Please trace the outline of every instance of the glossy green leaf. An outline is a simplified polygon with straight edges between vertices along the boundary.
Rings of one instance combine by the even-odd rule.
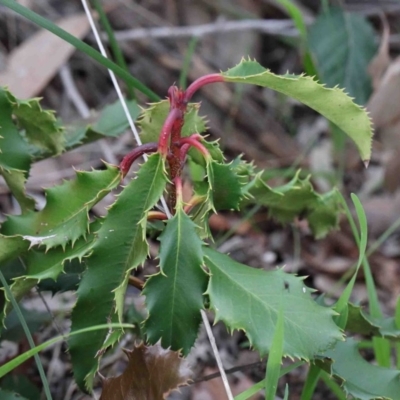
[[[341,90],[337,88],[327,88],[313,80],[311,77],[290,75],[279,76],[272,73],[254,61],[243,60],[240,64],[222,73],[223,76],[227,82],[247,83],[267,87],[292,97],[315,110],[335,124],[345,132],[356,143],[363,161],[367,161],[370,159],[372,135],[371,124],[370,120],[365,110],[353,102],[350,97]]]
[[[400,391],[400,371],[377,366],[367,362],[361,356],[357,348],[357,342],[350,338],[343,342],[338,342],[334,348],[324,353],[324,356],[330,358],[334,361],[332,365],[332,373],[343,381],[343,387],[347,394],[356,399],[363,400],[385,399],[398,400]]]
[[[0,266],[6,262],[11,260],[29,248],[29,241],[17,236],[12,237],[8,237],[0,234]]]
[[[143,110],[139,118],[138,123],[141,129],[140,135],[143,143],[154,142],[158,142],[159,136],[165,120],[169,112],[170,105],[168,100],[164,100],[157,103],[152,103],[149,108]],[[200,107],[200,103],[189,103],[187,107],[187,112],[184,118],[184,125],[181,132],[182,136],[188,136],[195,133],[203,133],[206,129],[206,125],[204,119],[197,114]]]
[[[211,160],[207,165],[207,175],[211,192],[210,195],[213,206],[217,211],[224,210],[239,210],[239,205],[243,197],[242,190],[242,186],[240,182],[240,178],[234,169],[232,163],[228,164],[222,164]]]
[[[80,122],[77,126],[75,125],[67,127],[66,141],[67,139],[66,148],[69,150],[84,144],[107,137],[116,137],[122,134],[129,128],[129,124],[120,101],[118,101],[112,104],[108,105],[100,111],[96,122],[87,121],[87,120]],[[140,110],[135,100],[130,101],[126,101],[127,107],[134,122],[139,114]]]
[[[27,100],[20,100],[16,98],[8,91],[6,91],[7,96],[12,106],[13,114],[19,127],[23,129],[26,137],[28,141],[39,148],[43,148],[55,155],[59,154],[63,151],[65,139],[63,130],[56,119],[53,111],[43,110],[41,106],[38,98],[35,98]]]
[[[34,199],[26,194],[25,186],[26,182],[26,172],[14,169],[4,169],[0,172],[10,190],[19,204],[23,213],[24,213],[35,208],[35,203]]]
[[[13,106],[8,96],[8,92],[4,88],[0,87],[0,171],[11,191],[20,204],[22,211],[26,211],[30,209],[34,209],[35,204],[33,200],[26,195],[24,185],[30,169],[31,163],[31,159],[30,150],[28,144],[20,134],[18,129],[13,120]]]
[[[367,336],[381,336],[393,340],[400,341],[400,329],[396,325],[395,318],[391,317],[374,318],[360,307],[349,303],[348,306],[348,317],[346,327],[346,331]]]
[[[119,169],[106,164],[106,169],[97,171],[77,171],[75,180],[66,181],[61,185],[45,190],[47,202],[43,210],[36,212],[32,211],[20,216],[9,216],[3,224],[1,231],[5,235],[19,235],[31,242],[31,246],[38,245],[45,245],[47,250],[61,244],[64,248],[69,241],[73,243],[80,237],[87,234],[89,222],[88,210],[108,193],[119,184],[120,178]]]
[[[270,352],[274,332],[277,326],[279,310],[283,308],[284,322],[284,332],[283,355],[297,358],[310,359],[323,350],[333,346],[335,342],[342,339],[342,334],[332,319],[334,312],[329,308],[318,305],[311,297],[311,290],[306,287],[301,278],[285,273],[281,270],[269,271],[258,270],[236,262],[229,257],[211,249],[205,248],[205,264],[209,268],[211,276],[207,292],[209,296],[211,308],[215,311],[216,319],[221,320],[232,330],[237,329],[244,330],[253,347],[259,351],[262,356]]]
[[[25,397],[22,397],[20,394],[6,390],[4,390],[0,388],[0,398],[3,400],[29,400]]]
[[[336,228],[338,224],[340,208],[340,200],[337,190],[335,189],[323,195],[316,193],[313,188],[310,181],[310,176],[304,179],[299,177],[300,170],[291,181],[282,186],[272,188],[263,181],[260,174],[244,188],[244,194],[250,198],[246,201],[262,205],[268,207],[270,215],[279,221],[284,223],[293,220],[295,216],[308,219],[310,227],[314,235],[318,238],[325,236],[331,230]]]
[[[97,238],[91,256],[86,260],[87,270],[84,274],[78,290],[78,301],[72,313],[72,331],[83,329],[90,326],[105,323],[113,316],[117,300],[114,292],[125,283],[129,272],[144,262],[148,253],[148,246],[145,233],[147,212],[157,203],[163,192],[167,181],[164,168],[164,161],[157,152],[149,158],[139,171],[137,177],[126,186],[110,209],[101,227],[97,233]],[[80,336],[72,337],[69,342],[70,353],[72,358],[74,374],[77,382],[82,389],[91,390],[93,376],[98,366],[97,352],[101,349],[108,333],[97,331]],[[118,314],[122,310],[116,310]]]
[[[76,258],[80,260],[89,253],[94,244],[94,235],[92,234],[87,237],[82,237],[78,239],[74,245],[68,244],[64,250],[59,246],[46,251],[40,249],[36,250],[32,249],[22,256],[26,269],[26,273],[25,278],[40,280],[47,279],[51,279],[56,280],[60,274],[64,271],[64,263]]]
[[[160,237],[161,246],[160,251],[160,273],[150,277],[146,283],[143,293],[146,297],[146,303],[149,312],[149,316],[145,323],[144,327],[149,343],[155,343],[161,338],[161,345],[165,348],[170,348],[174,350],[182,350],[184,354],[188,354],[196,339],[201,319],[200,310],[203,306],[203,294],[206,290],[207,280],[207,275],[202,268],[203,259],[202,242],[197,234],[195,225],[180,206],[173,218],[168,221],[165,229]]]
[[[359,104],[366,104],[372,90],[371,83],[371,78],[368,72],[368,65],[377,51],[378,46],[372,25],[362,15],[345,12],[342,8],[331,8],[317,18],[309,31],[308,44],[314,59],[320,80],[330,87],[341,86]]]

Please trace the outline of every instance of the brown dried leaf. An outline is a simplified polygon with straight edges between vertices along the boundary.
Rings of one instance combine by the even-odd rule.
[[[389,45],[390,32],[390,28],[386,17],[382,14],[381,19],[383,29],[382,34],[381,42],[377,53],[370,63],[368,67],[368,71],[372,79],[372,85],[375,91],[379,87],[383,75],[385,71],[390,64]]]
[[[142,343],[131,351],[126,351],[129,360],[128,365],[123,374],[118,377],[109,378],[104,381],[102,394],[100,400],[163,400],[170,392],[187,383],[190,376],[190,371],[187,367],[185,361],[180,356],[178,352],[162,349],[160,345],[150,346],[146,346]]]
[[[383,77],[380,85],[373,93],[368,103],[367,107],[373,120],[375,129],[387,130],[396,125],[400,120],[400,109],[397,104],[400,104],[400,57],[398,57],[390,64]]]
[[[74,50],[74,47],[52,33],[46,30],[42,30],[37,33],[25,41],[10,53],[6,70],[0,73],[0,85],[8,86],[11,92],[18,98],[28,98],[36,96],[46,85],[59,69],[68,59]],[[57,23],[57,25],[78,38],[84,37],[90,28],[88,21],[84,13],[64,18]]]

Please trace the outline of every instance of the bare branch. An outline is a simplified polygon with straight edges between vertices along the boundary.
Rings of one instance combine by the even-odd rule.
[[[144,28],[140,28],[123,31],[116,31],[115,36],[118,41],[125,41],[155,38],[172,38],[195,37],[200,37],[217,33],[224,33],[253,30],[274,35],[298,36],[298,32],[291,20],[274,20],[252,19],[247,20],[229,21],[223,21],[219,20],[214,23],[200,25],[180,27],[166,27]],[[311,23],[310,19],[306,22]]]

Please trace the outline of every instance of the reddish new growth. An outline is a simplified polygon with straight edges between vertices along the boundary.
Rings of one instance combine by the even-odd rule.
[[[120,164],[120,168],[123,176],[127,174],[133,162],[142,155],[158,151],[167,160],[169,167],[169,177],[175,188],[171,192],[169,201],[173,209],[175,208],[177,193],[176,195],[176,183],[181,181],[180,177],[186,158],[187,153],[191,147],[195,147],[205,158],[209,158],[209,153],[201,142],[201,135],[197,134],[182,138],[181,133],[188,104],[195,92],[203,86],[210,83],[223,82],[225,78],[219,74],[211,74],[202,77],[193,82],[185,91],[175,86],[171,86],[168,91],[168,97],[170,104],[170,110],[161,130],[158,143],[148,143],[136,148],[125,157]]]

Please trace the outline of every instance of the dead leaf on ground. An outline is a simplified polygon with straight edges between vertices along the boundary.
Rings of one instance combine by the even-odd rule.
[[[390,65],[387,69],[378,88],[373,93],[368,103],[367,108],[374,123],[375,129],[379,129],[381,138],[385,148],[398,147],[399,145],[399,135],[400,113],[400,57],[397,57]]]
[[[40,93],[62,65],[65,63],[74,51],[74,47],[52,33],[46,30],[41,30],[12,51],[9,56],[6,70],[0,73],[0,85],[8,86],[10,90],[16,97],[23,98],[28,98],[33,97]],[[65,18],[57,22],[57,25],[76,37],[81,38],[87,34],[90,28],[86,15],[84,13]]]
[[[386,189],[393,192],[400,186],[400,180],[398,177],[398,165],[399,167],[398,155],[400,151],[400,57],[397,57],[390,65],[387,69],[379,85],[374,91],[368,103],[367,108],[373,121],[374,127],[378,132],[379,139],[382,143],[383,147],[385,161],[385,176],[384,180]]]
[[[382,28],[382,36],[380,45],[377,53],[370,63],[368,67],[368,71],[372,79],[372,85],[375,90],[379,87],[382,78],[385,71],[390,64],[389,46],[390,32],[390,28],[387,20],[385,15],[381,15]]]
[[[118,377],[105,379],[103,383],[103,390],[100,400],[163,400],[170,392],[187,383],[191,373],[186,364],[185,360],[181,358],[178,352],[163,349],[160,345],[150,346],[146,346],[142,343],[131,351],[125,351],[128,357],[128,365],[123,374]]]

